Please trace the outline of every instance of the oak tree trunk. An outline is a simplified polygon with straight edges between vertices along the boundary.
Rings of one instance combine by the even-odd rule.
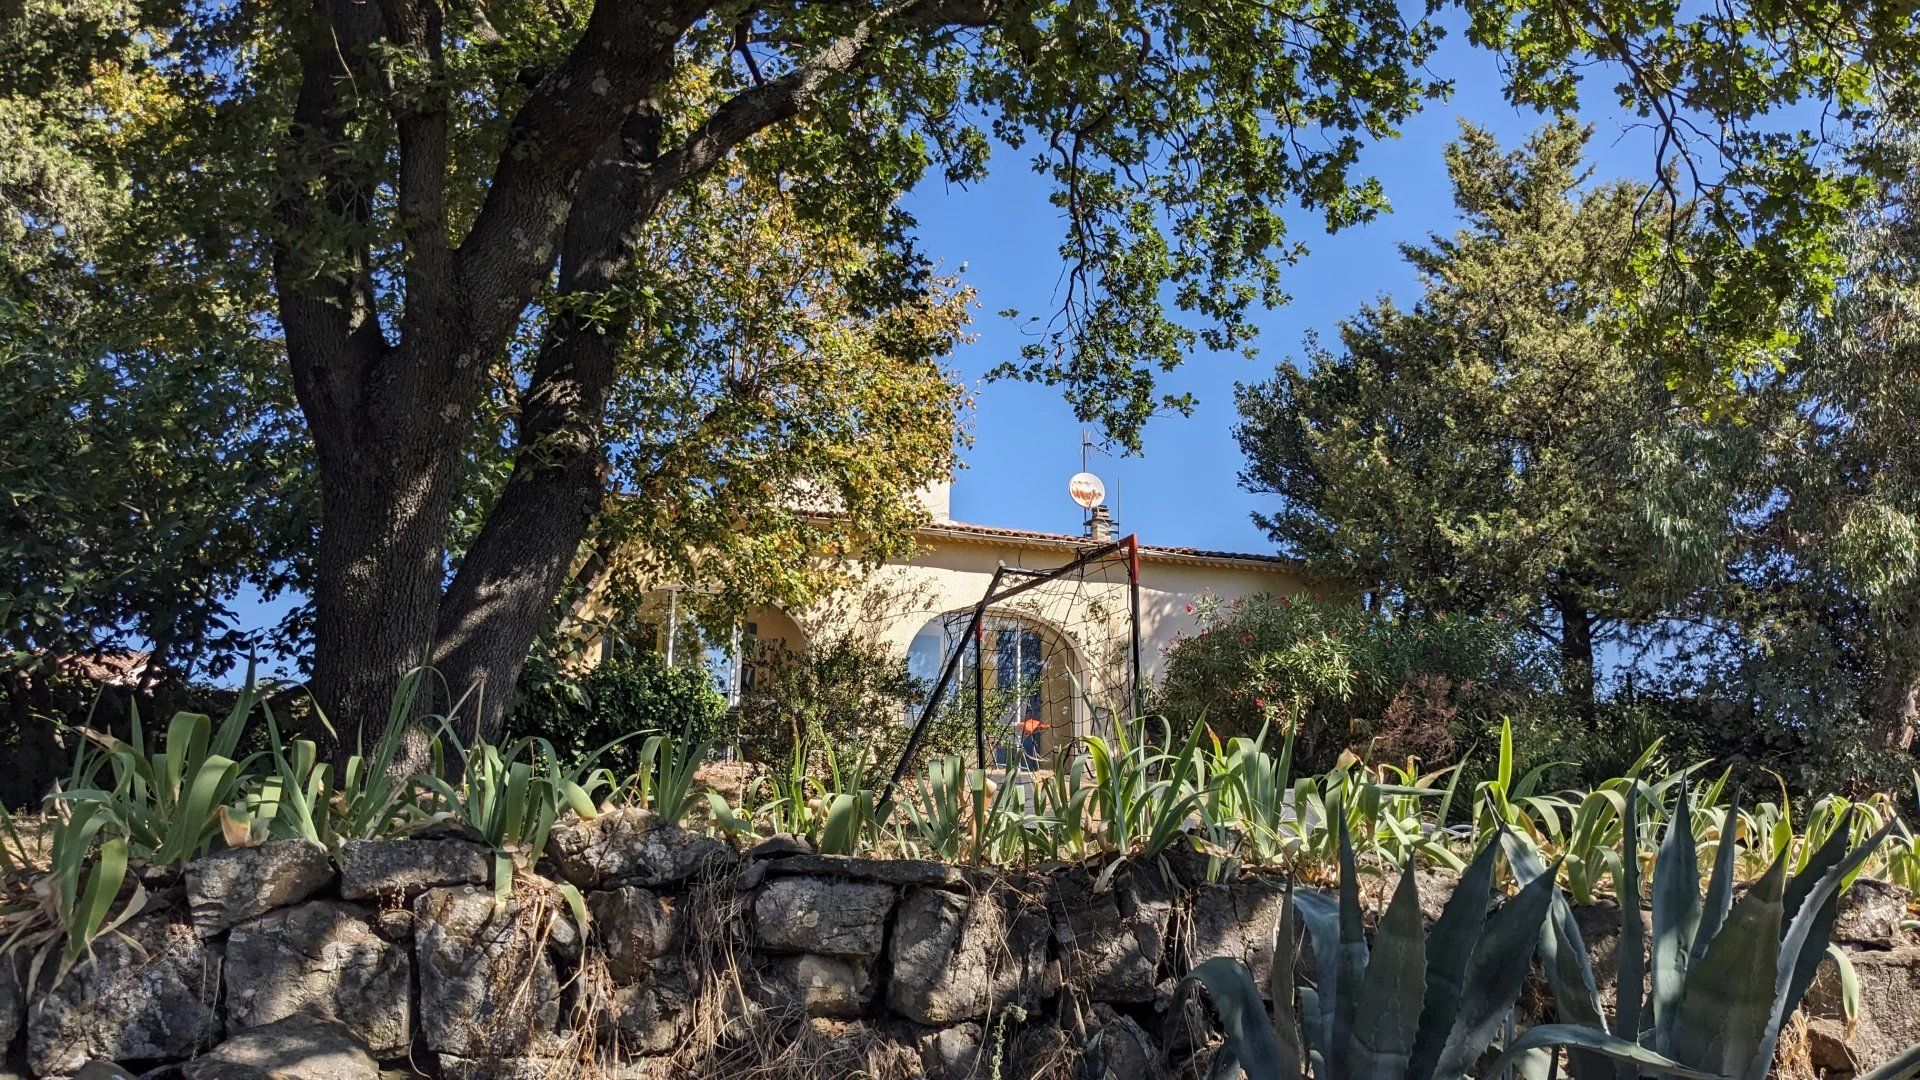
[[[1563,691],[1573,702],[1578,717],[1583,724],[1592,726],[1597,716],[1594,669],[1594,616],[1577,597],[1570,593],[1562,593],[1553,598],[1561,623],[1560,643],[1561,678]]]

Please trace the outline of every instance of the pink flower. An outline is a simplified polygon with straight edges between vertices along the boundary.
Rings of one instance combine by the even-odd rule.
[[[1185,605],[1185,609],[1186,613],[1191,613],[1195,610],[1193,604],[1189,603]]]
[[[1254,700],[1255,707],[1264,708],[1266,704],[1263,698],[1257,697]]]
[[[1243,643],[1250,643],[1253,639],[1253,635],[1250,633],[1242,633],[1239,640]]]

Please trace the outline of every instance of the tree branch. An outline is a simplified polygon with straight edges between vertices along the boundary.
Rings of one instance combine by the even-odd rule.
[[[310,30],[303,36],[301,84],[287,138],[280,155],[276,212],[280,224],[273,244],[273,277],[296,390],[321,453],[352,438],[352,422],[360,401],[360,378],[389,348],[378,323],[370,270],[371,256],[364,239],[328,237],[328,228],[364,226],[372,211],[372,177],[355,171],[346,151],[346,103],[353,92],[356,66],[381,33],[379,14],[370,6],[347,0],[315,0]]]
[[[475,351],[484,351],[507,335],[551,265],[578,176],[636,105],[670,74],[677,40],[710,8],[707,0],[684,0],[659,6],[630,0],[599,0],[578,43],[559,67],[547,76],[514,118],[482,208],[455,257],[459,276],[466,289],[465,321],[475,332]],[[457,364],[475,366],[489,359],[484,354],[456,357]]]

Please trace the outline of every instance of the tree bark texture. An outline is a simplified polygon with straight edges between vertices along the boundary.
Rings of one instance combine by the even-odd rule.
[[[446,541],[484,383],[556,269],[561,297],[603,294],[634,267],[637,233],[672,194],[697,181],[755,133],[801,114],[830,80],[856,68],[885,31],[927,31],[991,21],[993,0],[916,0],[881,6],[778,76],[740,89],[667,148],[655,94],[673,75],[676,48],[713,6],[711,0],[598,1],[566,58],[540,77],[512,119],[484,197],[464,238],[454,238],[447,192],[450,116],[442,57],[441,7],[430,0],[314,0],[301,34],[301,84],[277,163],[281,177],[273,260],[276,295],[296,392],[315,446],[323,503],[316,563],[314,693],[339,738],[335,757],[382,730],[403,674],[425,663],[434,666],[435,705],[465,701],[461,722],[485,737],[498,736],[522,664],[590,528],[605,490],[604,412],[634,312],[600,312],[595,326],[556,303],[520,403],[511,476],[450,581]],[[368,240],[381,190],[391,187],[402,243],[399,297],[383,294]],[[351,123],[383,117],[393,133],[398,163],[387,176],[354,154]]]

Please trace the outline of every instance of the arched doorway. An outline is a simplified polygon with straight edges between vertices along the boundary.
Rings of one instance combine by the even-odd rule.
[[[1083,732],[1087,710],[1075,676],[1077,665],[1075,646],[1058,628],[1020,612],[989,611],[975,640],[967,642],[955,674],[940,703],[943,715],[952,710],[969,721],[975,714],[976,663],[990,757],[1003,765],[1045,762]],[[961,644],[972,612],[965,611],[938,616],[926,623],[910,642],[908,653],[909,670],[931,687]]]

